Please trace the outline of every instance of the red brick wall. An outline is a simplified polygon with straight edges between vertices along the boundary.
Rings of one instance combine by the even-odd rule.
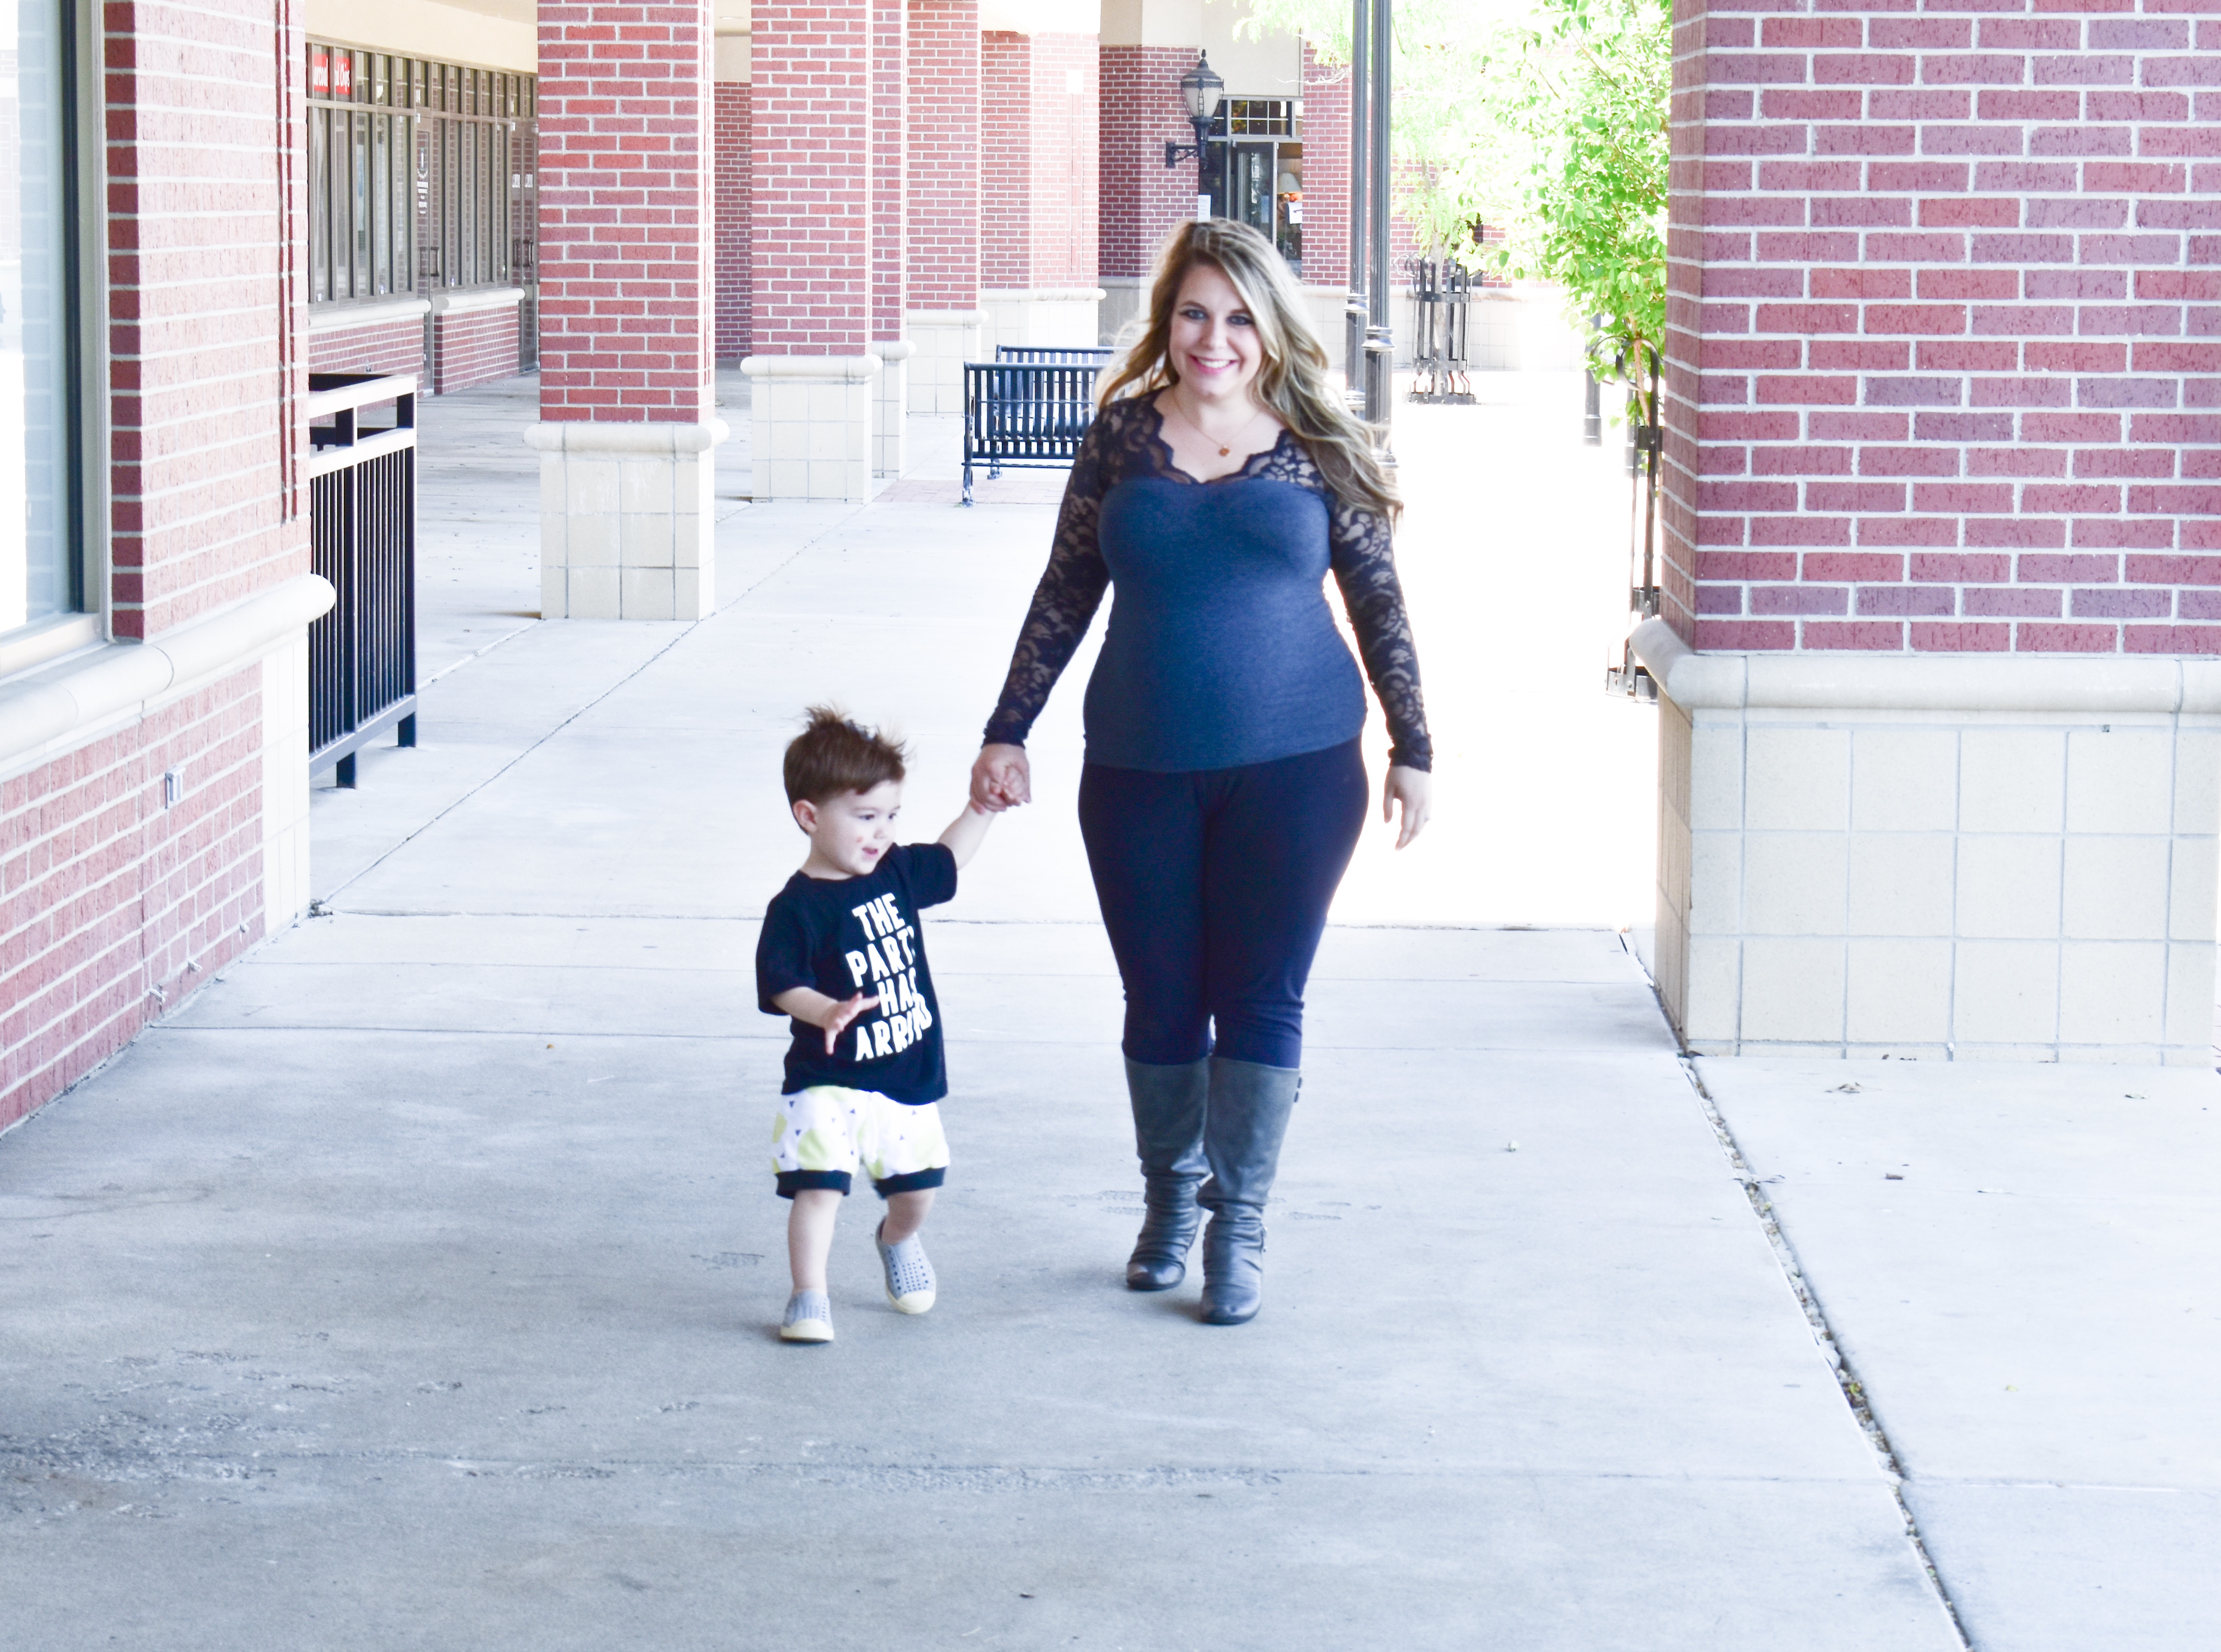
[[[1303,48],[1303,92],[1304,106],[1301,133],[1303,146],[1303,279],[1311,285],[1347,285],[1348,272],[1350,71],[1348,66],[1329,66],[1319,63],[1308,42]],[[1339,341],[1329,341],[1330,351],[1339,354]]]
[[[871,333],[874,341],[897,341],[902,338],[908,283],[908,186],[905,146],[908,116],[908,22],[904,0],[872,0],[872,294]]]
[[[1032,39],[1030,94],[1035,119],[1029,169],[1031,200],[1029,286],[1093,286],[1098,278],[1099,159],[1098,139],[1099,66],[1096,35],[1044,33]]]
[[[421,373],[423,369],[424,327],[421,316],[355,328],[319,332],[307,335],[308,369],[316,372]]]
[[[302,329],[297,300],[285,303],[284,252],[294,227],[281,219],[277,47],[268,8],[247,0],[198,0],[192,5],[110,3],[103,12],[108,135],[113,490],[111,538],[116,634],[142,638],[308,569],[307,523],[285,519],[284,467],[299,438],[280,391],[305,391],[287,351]]]
[[[707,0],[541,0],[538,7],[540,235],[539,355],[543,419],[691,422],[708,417],[711,402],[712,250],[711,33]]]
[[[735,363],[750,353],[750,196],[751,87],[746,83],[719,82],[715,84],[716,206],[716,360]]]
[[[1099,128],[1100,272],[1107,277],[1145,277],[1151,272],[1156,252],[1173,228],[1195,213],[1197,173],[1192,160],[1168,169],[1163,163],[1165,141],[1192,142],[1193,135],[1177,92],[1179,78],[1195,63],[1192,47],[1105,46],[1099,52]]]
[[[261,0],[202,0],[191,6],[116,3],[103,7],[98,71],[106,141],[114,620],[119,635],[143,638],[308,570],[307,522],[288,510],[300,477],[305,296],[291,256],[303,203],[296,154],[302,56],[297,34],[280,34]],[[130,1040],[153,1013],[176,1005],[262,933],[260,666],[198,690],[139,723],[0,784],[0,1125],[41,1105]],[[184,770],[184,799],[164,810],[161,775]]]
[[[1032,41],[1027,35],[986,30],[980,35],[980,285],[989,289],[1012,289],[1030,286],[1032,188],[1030,144],[1033,120]]]
[[[254,666],[190,696],[137,726],[0,785],[0,1128],[41,1105],[130,1041],[151,1018],[176,1005],[262,935],[260,667]],[[182,802],[165,810],[163,773],[182,767],[187,785]]]
[[[908,307],[924,311],[966,310],[978,307],[980,280],[980,35],[976,0],[915,0],[909,9]]]
[[[442,395],[514,376],[519,372],[520,347],[518,307],[505,304],[500,308],[438,313],[433,318],[433,391]]]
[[[1780,3],[1705,14],[1705,0],[1682,0],[1678,21],[1672,234],[1667,617],[1705,648],[2221,653],[2221,28],[2206,0],[1987,0],[1969,16],[1855,6],[1811,15]]]
[[[982,233],[981,285],[992,290],[1093,285],[1097,277],[1098,158],[1097,144],[1098,49],[1093,35],[1047,34],[1033,36],[992,31],[982,34]]]
[[[752,335],[754,350],[766,355],[860,354],[869,341],[869,304],[858,302],[860,280],[870,268],[871,122],[871,0],[760,0],[752,11]]]

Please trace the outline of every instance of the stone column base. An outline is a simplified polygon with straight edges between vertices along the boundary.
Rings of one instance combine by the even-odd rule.
[[[947,311],[912,311],[905,313],[904,331],[916,350],[909,366],[909,410],[911,413],[960,415],[963,410],[963,363],[983,359],[981,331],[989,317],[983,309]]]
[[[1107,294],[1100,286],[982,291],[981,303],[989,317],[979,344],[983,359],[992,359],[998,346],[1095,347],[1098,341],[1100,305]]]
[[[2221,817],[2221,660],[2130,657],[1696,654],[1657,619],[1636,630],[1635,649],[1661,689],[1660,891],[1653,970],[1670,1018],[1695,1053],[2211,1066]]]
[[[815,499],[861,501],[870,497],[873,429],[873,381],[882,367],[878,355],[749,356],[740,365],[751,381],[752,440],[752,497],[757,501]]]
[[[1343,366],[1347,335],[1346,315],[1348,300],[1348,285],[1306,285],[1301,288],[1307,317],[1320,344],[1325,349],[1331,368],[1339,369]]]
[[[310,902],[310,660],[308,636],[305,629],[264,655],[260,662],[263,723],[261,788],[263,818],[263,897],[265,932],[275,933],[306,910]]]
[[[916,347],[905,341],[874,341],[870,349],[882,361],[882,369],[873,385],[872,474],[878,478],[899,478],[908,463],[907,435],[909,364]]]
[[[729,434],[722,420],[705,422],[543,422],[527,428],[525,441],[541,454],[541,598],[543,618],[659,620],[706,618],[715,609],[711,449]]]
[[[1146,327],[1149,282],[1145,278],[1131,277],[1100,277],[1104,297],[1098,309],[1098,344],[1106,346],[1123,346]]]

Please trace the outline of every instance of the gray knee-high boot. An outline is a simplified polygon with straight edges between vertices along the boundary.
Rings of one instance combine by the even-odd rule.
[[[1206,1169],[1202,1144],[1205,1101],[1210,1082],[1208,1060],[1178,1065],[1144,1065],[1128,1059],[1125,1065],[1136,1129],[1136,1149],[1145,1180],[1145,1218],[1125,1273],[1129,1289],[1155,1292],[1176,1286],[1185,1276],[1186,1262],[1202,1218],[1195,1197]]]
[[[1202,1317],[1206,1324],[1240,1324],[1254,1317],[1261,1305],[1261,1259],[1265,1237],[1263,1213],[1300,1079],[1298,1071],[1212,1057],[1204,1146],[1211,1176],[1199,1193],[1199,1203],[1212,1213],[1204,1247],[1204,1281]]]

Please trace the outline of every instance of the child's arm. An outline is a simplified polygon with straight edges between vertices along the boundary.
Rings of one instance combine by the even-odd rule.
[[[951,851],[957,867],[960,869],[972,859],[982,842],[995,817],[975,802],[968,802],[965,809],[939,837],[938,842]]]
[[[780,1012],[825,1029],[827,1054],[834,1054],[839,1035],[860,1015],[878,1004],[877,996],[867,997],[859,992],[845,1001],[837,1000],[808,987],[793,987],[774,996],[771,1001]]]

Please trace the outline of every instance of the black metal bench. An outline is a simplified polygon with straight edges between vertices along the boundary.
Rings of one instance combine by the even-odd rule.
[[[962,504],[973,504],[973,466],[985,462],[992,479],[1006,468],[1068,468],[1076,457],[1079,443],[1094,416],[1094,382],[1113,353],[1108,348],[998,346],[995,363],[965,363],[965,420]]]
[[[996,360],[999,362],[1092,365],[1099,370],[1117,353],[1112,347],[1065,347],[998,345],[996,349]]]

